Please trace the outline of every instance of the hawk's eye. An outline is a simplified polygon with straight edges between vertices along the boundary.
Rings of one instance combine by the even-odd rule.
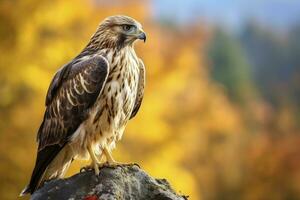
[[[128,24],[122,26],[123,30],[127,32],[132,30],[134,26],[130,25],[126,25]]]

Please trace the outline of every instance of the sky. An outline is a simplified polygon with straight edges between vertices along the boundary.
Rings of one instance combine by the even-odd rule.
[[[223,0],[153,0],[152,4],[154,17],[159,20],[171,20],[177,23],[187,23],[191,21],[201,20],[206,22],[223,24],[236,29],[249,19],[257,21],[280,28],[284,28],[293,24],[300,22],[300,0]]]

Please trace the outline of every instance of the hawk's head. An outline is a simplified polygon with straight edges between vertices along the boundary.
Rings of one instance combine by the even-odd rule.
[[[93,40],[101,46],[99,47],[124,47],[130,45],[131,45],[138,39],[143,40],[145,43],[146,39],[146,35],[142,28],[141,24],[132,18],[127,16],[119,15],[115,15],[117,16],[112,16],[105,19],[99,26],[96,33],[95,34],[92,38],[91,40]]]

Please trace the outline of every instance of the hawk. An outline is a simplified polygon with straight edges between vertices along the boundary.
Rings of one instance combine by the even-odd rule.
[[[63,177],[66,171],[74,159],[86,159],[91,158],[91,166],[94,170],[96,174],[99,174],[99,168],[102,158],[106,158],[107,164],[112,165],[118,164],[112,157],[111,152],[115,147],[117,141],[121,139],[124,130],[128,121],[136,115],[140,107],[143,98],[145,79],[145,68],[141,59],[139,59],[134,50],[134,42],[139,39],[146,42],[146,35],[142,28],[141,24],[132,18],[127,16],[118,15],[106,18],[99,26],[87,45],[78,56],[58,70],[51,83],[48,90],[45,103],[46,109],[43,120],[37,134],[38,149],[36,161],[29,184],[22,192],[21,195],[28,193],[32,194],[46,180]]]

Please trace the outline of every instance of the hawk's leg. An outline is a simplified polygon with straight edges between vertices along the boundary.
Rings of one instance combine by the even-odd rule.
[[[110,165],[121,165],[121,163],[115,161],[111,154],[111,153],[106,146],[103,148],[103,152],[106,157],[106,160],[108,164],[108,165],[112,166]]]
[[[97,175],[99,175],[99,166],[100,164],[95,154],[95,153],[91,147],[92,146],[88,146],[88,151],[90,155],[92,162],[90,166],[93,167],[94,167],[95,173]]]
[[[90,170],[94,169],[94,164],[93,159],[91,163],[91,164],[88,165],[81,168],[80,171],[81,172]],[[103,163],[102,162],[102,161],[104,157],[104,155],[105,154],[101,153],[97,160],[99,161],[97,165],[98,165],[98,168],[101,168],[106,165]]]

